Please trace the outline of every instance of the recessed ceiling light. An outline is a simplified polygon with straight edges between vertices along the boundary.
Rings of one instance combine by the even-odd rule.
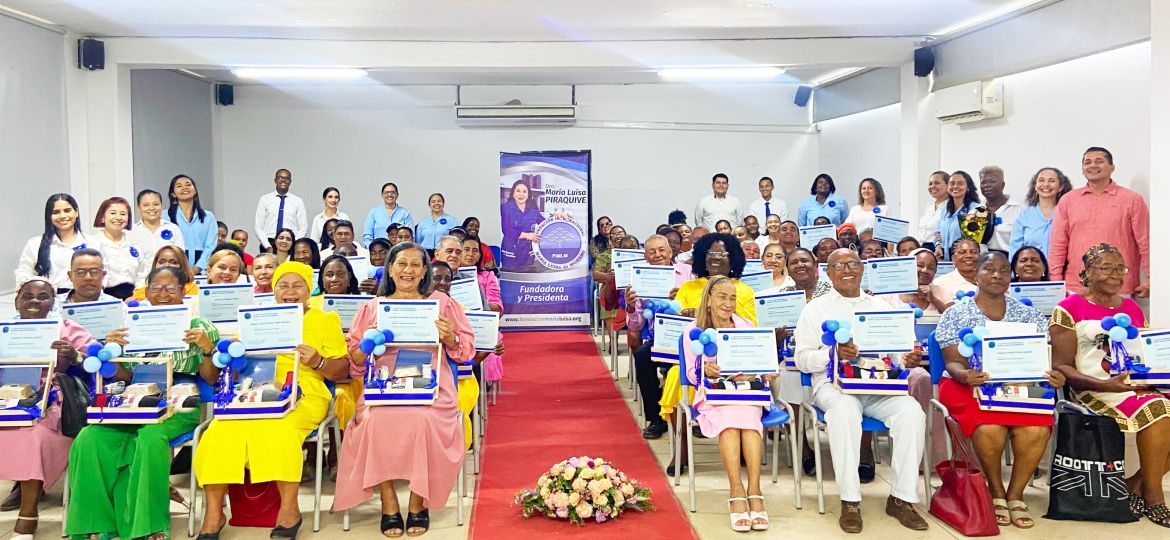
[[[771,66],[726,66],[722,67],[687,67],[665,68],[658,70],[658,75],[665,80],[690,80],[694,81],[705,80],[767,80],[776,78],[786,71],[782,68]]]
[[[366,69],[349,68],[289,67],[260,67],[258,68],[236,68],[231,70],[234,75],[241,78],[254,79],[328,79],[332,80],[343,79],[355,79],[365,77],[367,73]]]

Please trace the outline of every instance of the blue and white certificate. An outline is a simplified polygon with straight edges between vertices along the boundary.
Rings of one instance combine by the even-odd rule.
[[[935,275],[936,279],[951,272],[955,271],[955,266],[953,262],[945,261],[940,261],[937,265],[937,270]]]
[[[193,281],[198,287],[202,287],[208,284],[209,280],[208,276],[204,274],[194,276]]]
[[[398,300],[384,299],[378,301],[377,316],[378,329],[390,329],[394,335],[393,344],[418,344],[433,345],[439,343],[439,333],[435,323],[440,317],[438,300]]]
[[[1050,349],[1046,335],[1041,334],[1011,336],[987,337],[983,339],[982,371],[989,375],[990,381],[999,382],[1015,382],[1044,381],[1046,373],[1051,370]]]
[[[498,342],[499,332],[499,313],[492,311],[474,311],[465,313],[475,336],[475,350],[478,352],[493,352]]]
[[[640,249],[630,249],[614,248],[612,251],[612,262],[635,260],[645,260],[644,254],[644,250]]]
[[[1066,283],[1062,281],[1045,282],[1015,283],[1010,284],[1009,295],[1018,300],[1025,298],[1030,299],[1033,307],[1046,317],[1050,317],[1057,304],[1067,297]]]
[[[818,274],[821,280],[828,282],[831,281],[828,276],[827,263],[818,263]],[[863,281],[863,290],[865,285]],[[864,273],[863,276],[864,279]]]
[[[1142,363],[1154,371],[1161,372],[1170,372],[1170,331],[1163,330],[1157,331],[1140,332],[1139,339],[1141,346]]]
[[[215,324],[235,322],[237,317],[237,311],[240,306],[251,305],[255,304],[252,284],[211,284],[200,287],[198,295],[199,301],[199,315]]]
[[[349,263],[353,272],[353,274],[359,282],[368,277],[371,265],[368,258],[361,256],[346,256],[345,258]],[[311,289],[314,284],[310,284],[310,289]]]
[[[743,272],[745,274],[750,273],[754,273],[758,272],[767,271],[761,259],[745,259],[745,264]]]
[[[299,304],[279,304],[271,306],[247,306],[238,308],[239,339],[247,348],[248,353],[287,351],[295,350],[296,346],[303,342],[303,306]]]
[[[177,351],[186,351],[190,346],[184,340],[185,334],[191,325],[191,312],[187,306],[162,306],[158,307],[145,306],[128,308],[125,326],[127,330],[127,344],[122,348],[126,354]]]
[[[814,249],[818,242],[825,238],[829,238],[836,239],[836,228],[832,225],[813,225],[815,226],[799,227],[799,234],[800,237],[799,242],[801,246],[806,246],[810,250]]]
[[[348,332],[354,316],[360,307],[375,297],[371,295],[338,295],[324,294],[322,300],[322,307],[324,311],[331,312],[336,312],[340,316],[343,331]]]
[[[756,296],[756,309],[759,326],[763,328],[775,328],[786,327],[791,329],[796,327],[800,315],[806,304],[806,296],[804,290],[788,291]]]
[[[453,279],[477,278],[478,273],[478,269],[474,266],[462,266],[458,268],[458,269]]]
[[[465,278],[453,280],[450,287],[450,297],[455,300],[463,307],[465,311],[484,310],[483,299],[480,293],[480,288],[477,279],[473,278]]]
[[[55,320],[14,320],[10,321],[0,321],[0,361],[5,363],[35,361],[41,362],[54,361],[57,357],[57,353],[51,346],[53,342],[60,340],[60,322]]]
[[[858,311],[854,313],[852,335],[853,341],[861,354],[906,353],[913,351],[915,343],[915,321],[913,309],[898,309],[896,310],[866,311]]]
[[[873,229],[873,239],[890,243],[897,243],[903,238],[909,236],[909,221],[881,215],[875,215],[875,223]]]
[[[630,286],[637,294],[639,298],[648,299],[668,299],[670,290],[675,287],[675,274],[673,266],[657,266],[646,264],[632,266]]]
[[[754,328],[744,328],[742,329],[717,329],[716,341],[718,349],[717,362],[722,374],[727,375],[738,373],[778,373],[777,348],[774,331],[770,329]]]
[[[892,257],[865,260],[864,276],[868,278],[865,286],[873,295],[886,294],[900,294],[917,292],[918,288],[917,269],[916,257]]]
[[[651,350],[651,356],[655,361],[663,363],[677,364],[679,351],[680,339],[686,328],[695,319],[676,315],[662,314],[656,314],[653,321],[654,340]]]
[[[759,292],[773,287],[774,283],[771,271],[765,270],[760,272],[748,273],[743,273],[738,281],[750,287],[755,292]]]
[[[61,308],[62,318],[72,321],[81,325],[96,339],[104,339],[112,331],[124,325],[126,304],[118,300],[107,300],[105,301],[85,302],[64,304]]]
[[[255,293],[254,296],[254,305],[274,305],[276,304],[274,296],[274,293]]]
[[[632,274],[632,270],[634,266],[647,264],[644,259],[631,259],[614,262],[612,267],[615,275],[615,287],[618,289],[625,289],[630,287]]]

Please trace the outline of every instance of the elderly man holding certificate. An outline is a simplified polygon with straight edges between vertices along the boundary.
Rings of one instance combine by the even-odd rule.
[[[821,342],[821,324],[829,319],[848,320],[857,312],[889,310],[887,304],[861,291],[861,284],[864,267],[855,251],[839,248],[828,257],[828,273],[834,290],[810,301],[801,314],[796,331],[796,361],[800,370],[813,375],[813,402],[824,412],[842,508],[839,523],[844,532],[858,533],[862,529],[860,481],[858,471],[862,415],[869,416],[883,422],[890,430],[893,441],[891,492],[886,504],[886,513],[894,517],[904,526],[913,530],[926,530],[928,525],[912,506],[918,501],[917,476],[924,446],[925,415],[917,402],[908,395],[883,396],[844,394],[832,384],[825,368],[830,362],[830,348]],[[900,363],[906,368],[916,367],[921,359],[919,350],[903,354],[891,354],[891,361]],[[837,346],[837,354],[842,361],[859,358],[859,346],[851,341]],[[915,340],[912,332],[904,340],[908,345]]]

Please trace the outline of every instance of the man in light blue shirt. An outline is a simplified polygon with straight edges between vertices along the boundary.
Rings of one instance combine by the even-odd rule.
[[[398,188],[394,182],[387,182],[382,187],[381,193],[384,206],[372,208],[369,212],[364,224],[363,241],[367,245],[377,238],[386,238],[386,228],[393,222],[413,229],[415,223],[409,210],[396,204],[399,196]]]

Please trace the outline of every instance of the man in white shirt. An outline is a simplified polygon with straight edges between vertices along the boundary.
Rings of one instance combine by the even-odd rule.
[[[788,212],[786,203],[778,198],[773,198],[774,183],[772,179],[765,176],[760,179],[758,187],[761,197],[755,200],[750,204],[748,214],[754,216],[761,223],[765,223],[768,216],[774,214],[780,216],[781,222],[788,220]]]
[[[255,227],[258,241],[263,250],[267,251],[278,230],[284,228],[291,229],[296,238],[304,237],[309,224],[303,200],[299,197],[289,192],[292,181],[292,173],[287,169],[278,169],[274,176],[275,191],[263,195],[258,202],[255,220]]]
[[[1024,208],[1021,204],[1013,200],[1004,193],[1005,183],[1003,168],[993,165],[982,167],[979,173],[980,190],[986,201],[987,209],[996,216],[992,237],[987,244],[989,248],[1009,252],[1012,228],[1015,221]]]
[[[848,249],[838,249],[828,257],[828,274],[833,286],[833,291],[810,301],[802,312],[796,330],[796,361],[800,370],[812,375],[813,404],[824,411],[834,470],[842,505],[839,524],[844,532],[858,533],[862,530],[860,481],[858,471],[862,434],[861,423],[863,415],[877,419],[889,427],[893,443],[891,493],[886,504],[886,513],[896,518],[904,526],[913,530],[926,530],[928,525],[912,506],[918,501],[917,478],[924,445],[925,415],[920,405],[910,395],[888,396],[844,394],[835,387],[825,374],[830,349],[821,342],[822,323],[828,319],[849,320],[857,310],[888,310],[888,304],[861,291],[861,283],[864,267],[857,253]],[[893,362],[901,362],[906,369],[917,367],[921,359],[921,351],[892,356]],[[837,346],[837,354],[844,361],[859,357],[857,346],[852,341]]]
[[[703,226],[715,231],[715,224],[720,220],[726,220],[734,226],[742,223],[743,213],[741,203],[736,197],[728,195],[729,180],[726,174],[718,173],[712,177],[712,186],[713,194],[702,198],[697,204],[694,217],[695,226]]]

